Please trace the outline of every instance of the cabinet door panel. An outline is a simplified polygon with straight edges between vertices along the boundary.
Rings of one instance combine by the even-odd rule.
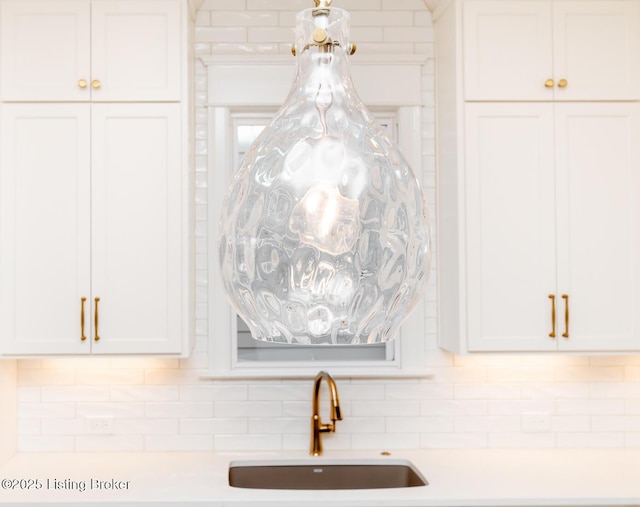
[[[511,2],[497,1],[484,1],[482,2],[465,2],[463,16],[464,38],[463,43],[465,96],[465,100],[551,100],[553,96],[553,89],[545,88],[544,84],[547,79],[553,78],[552,57],[552,39],[551,6],[550,2],[534,1]]]
[[[558,188],[559,196],[559,292],[568,294],[570,305],[569,338],[559,340],[562,348],[576,350],[640,350],[640,327],[637,320],[640,302],[640,161],[638,150],[640,112],[639,105],[635,104],[564,104],[556,106]],[[559,324],[564,328],[563,313]]]
[[[183,170],[180,166],[180,106],[175,104],[110,105],[93,106],[93,153],[92,202],[93,218],[92,241],[93,269],[93,297],[100,297],[100,342],[94,342],[93,353],[179,353],[181,345],[182,311],[186,294],[182,292],[184,238],[181,233],[182,213],[181,203]]]
[[[3,354],[75,354],[89,351],[89,341],[81,341],[80,317],[81,297],[90,297],[90,272],[89,133],[89,105],[19,105],[3,106],[3,129],[0,166],[0,208],[2,216],[0,270],[0,294],[2,349]],[[87,311],[87,326],[91,316]]]
[[[159,0],[154,2],[144,1],[115,2],[111,1],[93,1],[92,6],[92,79],[100,81],[101,87],[93,92],[93,101],[174,101],[180,99],[180,77],[183,73],[180,63],[181,40],[180,33],[180,5],[172,0]]]
[[[2,101],[50,101],[54,100],[75,101],[86,101],[90,99],[89,87],[83,89],[78,86],[79,79],[90,80],[90,26],[89,22],[90,8],[88,1],[19,1],[2,2],[0,33],[1,40],[0,59],[2,63]]]
[[[466,187],[467,197],[466,224],[468,347],[470,351],[509,350],[547,350],[556,348],[554,339],[547,337],[551,331],[551,303],[547,295],[555,292],[555,252],[553,148],[553,114],[551,104],[466,104]]]
[[[567,79],[568,85],[564,88],[556,88],[555,100],[638,100],[640,96],[640,15],[637,2],[585,1],[554,2],[554,73],[556,80]]]

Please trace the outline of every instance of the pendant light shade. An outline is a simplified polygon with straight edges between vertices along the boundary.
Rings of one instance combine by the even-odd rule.
[[[394,338],[397,330],[422,297],[428,276],[430,261],[430,241],[427,209],[418,181],[398,148],[363,105],[353,86],[347,62],[356,47],[349,42],[349,14],[325,1],[297,15],[295,47],[297,71],[291,91],[277,115],[248,149],[227,190],[220,224],[219,257],[226,293],[234,309],[247,323],[255,339],[274,342],[312,344],[359,344],[384,342]]]

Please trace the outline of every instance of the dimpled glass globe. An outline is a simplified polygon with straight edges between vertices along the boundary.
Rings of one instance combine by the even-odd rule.
[[[430,260],[430,241],[427,208],[417,180],[402,154],[357,97],[348,69],[348,12],[334,8],[316,8],[298,13],[295,45],[297,72],[291,91],[280,111],[251,146],[227,188],[220,226],[219,259],[226,293],[234,309],[245,320],[255,339],[274,342],[312,344],[359,344],[384,342],[394,338],[399,327],[422,297],[428,276]]]

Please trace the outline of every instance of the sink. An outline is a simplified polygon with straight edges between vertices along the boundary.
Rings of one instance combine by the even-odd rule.
[[[353,460],[317,458],[313,459],[287,460],[262,460],[232,461],[229,466],[229,486],[241,488],[306,490],[370,489],[426,486],[428,482],[410,461],[398,459],[369,459]]]

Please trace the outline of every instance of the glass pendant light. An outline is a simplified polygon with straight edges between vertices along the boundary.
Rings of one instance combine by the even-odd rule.
[[[296,40],[292,49],[297,61],[297,75],[284,105],[247,151],[227,190],[220,225],[219,259],[226,292],[233,308],[247,323],[255,339],[274,342],[308,344],[359,344],[384,342],[394,338],[399,327],[422,297],[428,276],[431,249],[426,205],[416,177],[396,146],[359,100],[349,73],[348,58],[356,49],[349,41],[349,13],[330,6],[331,0],[314,0],[317,7],[297,13]]]

